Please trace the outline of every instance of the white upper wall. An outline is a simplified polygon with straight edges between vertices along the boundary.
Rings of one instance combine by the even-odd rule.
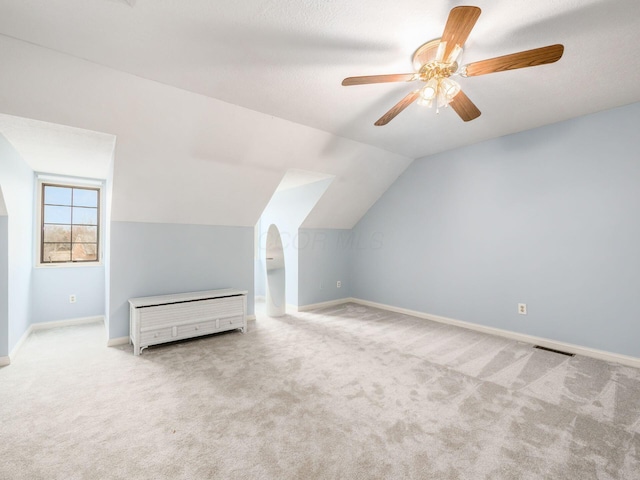
[[[0,73],[0,113],[29,118],[115,135],[117,139],[114,168],[112,207],[112,221],[125,221],[250,226],[255,224],[286,171],[293,168],[331,175],[337,177],[303,225],[312,228],[351,228],[409,164],[411,159],[318,130],[138,77],[6,37],[0,36],[0,58],[4,59]]]

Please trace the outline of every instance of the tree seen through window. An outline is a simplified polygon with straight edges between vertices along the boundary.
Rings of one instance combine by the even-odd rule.
[[[90,262],[98,262],[99,222],[99,189],[95,188],[46,184],[42,184],[42,228],[41,263]]]

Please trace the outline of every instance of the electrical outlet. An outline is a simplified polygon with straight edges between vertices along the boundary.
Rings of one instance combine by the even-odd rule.
[[[522,315],[527,315],[527,305],[523,303],[519,303],[518,306],[518,313]]]
[[[71,294],[69,297],[69,303],[76,303],[76,296],[75,294]]]
[[[337,288],[341,288],[341,281],[338,280],[336,286],[337,284]]]

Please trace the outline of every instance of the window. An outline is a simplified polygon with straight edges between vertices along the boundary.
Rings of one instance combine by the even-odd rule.
[[[100,211],[100,188],[41,183],[41,225],[40,248],[40,263],[45,264],[76,263],[99,262],[99,245],[100,233],[99,229]]]

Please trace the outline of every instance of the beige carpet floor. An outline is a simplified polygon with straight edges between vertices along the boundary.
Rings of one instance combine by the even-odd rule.
[[[76,479],[640,479],[640,370],[579,356],[571,357],[533,349],[530,345],[358,305],[346,305],[277,318],[259,317],[246,334],[234,332],[144,350],[142,356],[134,358],[130,345],[106,349],[104,328],[100,323],[33,332],[11,366],[0,369],[0,480]]]

